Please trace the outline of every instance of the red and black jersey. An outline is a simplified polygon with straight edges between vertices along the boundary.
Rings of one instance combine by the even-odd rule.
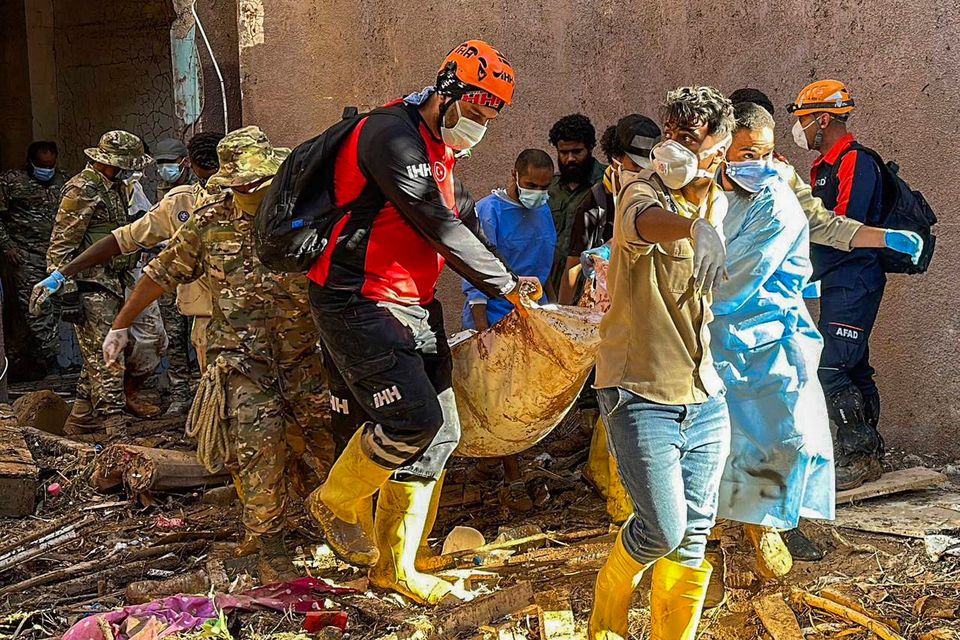
[[[352,292],[369,299],[408,305],[424,305],[433,301],[437,282],[445,263],[487,295],[495,297],[511,291],[518,280],[487,247],[474,217],[462,220],[455,201],[454,152],[428,130],[415,106],[397,102],[364,118],[338,149],[334,175],[334,189],[336,204],[347,211],[333,229],[328,247],[310,270],[307,277],[328,290]]]
[[[824,206],[841,216],[846,216],[868,225],[879,226],[882,207],[883,185],[880,170],[875,161],[869,154],[863,152],[851,133],[837,142],[827,153],[822,155],[814,162],[811,173],[811,180],[814,195],[823,201]],[[811,259],[814,269],[813,279],[822,281],[824,287],[839,286],[848,288],[861,286],[860,279],[871,290],[885,283],[886,279],[880,262],[879,251],[874,249],[858,249],[851,252],[845,252],[828,247],[814,244],[811,248]]]

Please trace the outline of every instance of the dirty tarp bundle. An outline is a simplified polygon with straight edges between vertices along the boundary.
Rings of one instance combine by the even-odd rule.
[[[552,305],[540,306],[532,304],[525,315],[515,310],[489,330],[466,337],[462,334],[453,338],[454,386],[462,428],[462,439],[456,454],[469,457],[492,457],[510,455],[524,451],[545,437],[559,424],[575,401],[595,361],[599,342],[598,325],[603,314],[593,309]]]

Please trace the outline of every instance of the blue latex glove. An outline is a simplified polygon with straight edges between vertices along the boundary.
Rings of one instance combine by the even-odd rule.
[[[820,281],[809,282],[802,291],[802,297],[805,299],[817,299],[821,297],[821,288]]]
[[[580,256],[580,260],[582,272],[587,279],[592,279],[595,275],[595,270],[591,256],[595,255],[604,260],[609,261],[611,253],[609,244],[605,244],[598,247],[584,251]]]
[[[912,260],[913,264],[917,264],[921,256],[923,248],[923,238],[914,232],[899,230],[886,230],[884,238],[886,247],[900,253],[910,255]]]
[[[34,315],[40,315],[42,304],[52,295],[60,290],[64,286],[66,279],[57,269],[46,278],[37,283],[33,288],[29,308],[30,312]]]

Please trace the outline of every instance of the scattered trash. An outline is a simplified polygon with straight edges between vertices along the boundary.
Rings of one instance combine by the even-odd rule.
[[[311,633],[317,633],[327,627],[333,626],[343,631],[347,630],[348,618],[346,612],[342,611],[313,611],[306,614],[303,623],[303,629]]]
[[[474,549],[478,547],[482,547],[486,542],[482,534],[478,531],[470,527],[458,526],[452,529],[445,539],[442,548],[442,554],[447,555],[466,550]]]
[[[168,518],[168,517],[162,515],[158,515],[155,521],[155,526],[160,529],[178,529],[185,526],[185,522],[183,518],[177,517]]]
[[[53,497],[57,497],[61,492],[62,487],[60,483],[55,482],[48,485],[47,490],[47,494]]]
[[[927,556],[930,560],[935,562],[940,560],[945,556],[949,556],[960,557],[960,528],[953,528],[955,529],[944,530],[934,533],[929,533],[924,536],[924,540]]]

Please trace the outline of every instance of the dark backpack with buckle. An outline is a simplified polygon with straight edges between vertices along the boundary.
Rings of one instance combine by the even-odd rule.
[[[923,240],[923,249],[918,263],[914,266],[910,256],[888,249],[879,249],[881,262],[885,272],[890,273],[917,274],[926,272],[932,259],[937,238],[932,232],[932,228],[937,222],[937,218],[922,194],[918,191],[912,189],[908,183],[899,176],[899,165],[894,161],[887,162],[874,150],[858,144],[851,149],[862,151],[873,158],[880,170],[883,189],[880,223],[884,228],[916,232]]]
[[[255,246],[260,261],[270,270],[278,273],[307,271],[321,255],[328,243],[331,230],[344,213],[343,208],[336,206],[333,190],[334,170],[337,151],[359,123],[367,114],[359,114],[357,108],[346,108],[341,120],[316,137],[298,145],[281,164],[268,192],[259,206],[254,223]]]

